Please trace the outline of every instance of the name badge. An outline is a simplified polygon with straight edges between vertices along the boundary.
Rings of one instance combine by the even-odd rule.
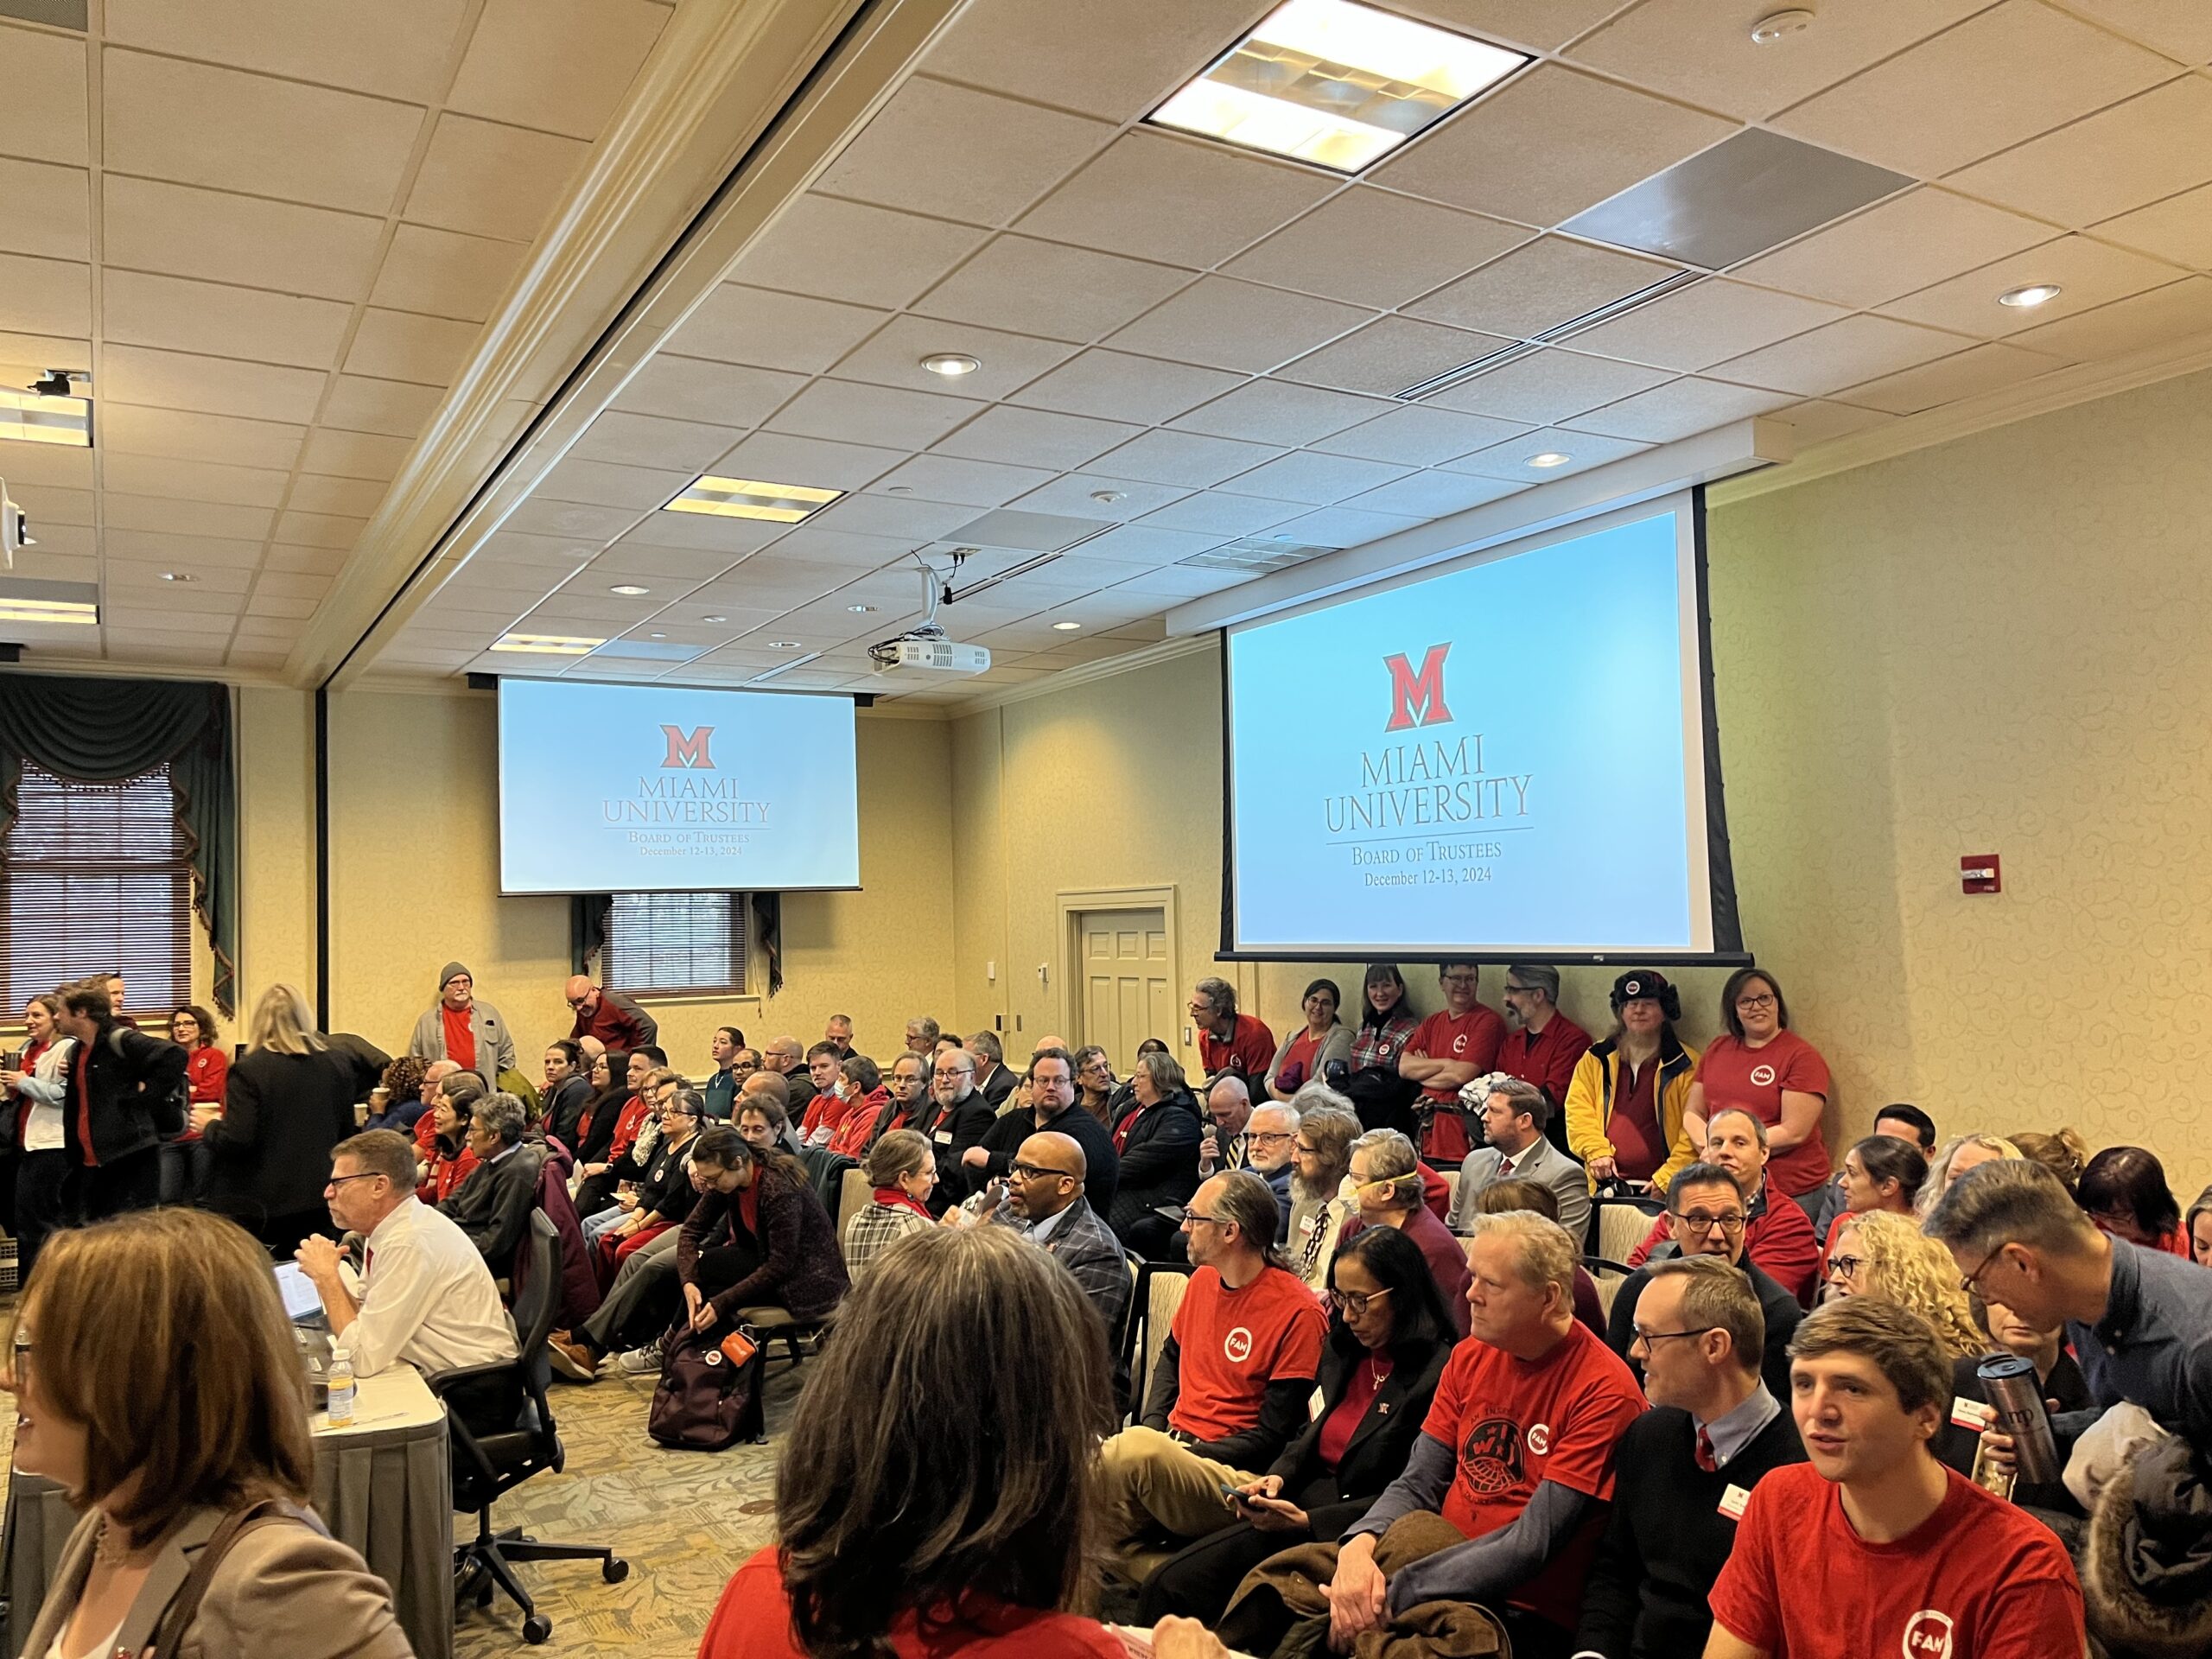
[[[1951,1409],[1951,1421],[1955,1426],[1971,1432],[1980,1433],[1991,1427],[1996,1421],[1996,1409],[1989,1404],[1961,1396],[1955,1396]]]
[[[1726,1487],[1717,1507],[1719,1514],[1732,1521],[1740,1521],[1751,1498],[1750,1491],[1732,1484]]]
[[[940,1129],[933,1133],[932,1138],[935,1143],[940,1145],[950,1145],[953,1140],[953,1135],[949,1129]]]

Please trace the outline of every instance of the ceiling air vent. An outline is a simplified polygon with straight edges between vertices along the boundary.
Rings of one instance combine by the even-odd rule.
[[[1230,542],[1211,550],[1176,561],[1181,566],[1236,570],[1260,574],[1283,569],[1341,550],[1336,547],[1249,537]]]

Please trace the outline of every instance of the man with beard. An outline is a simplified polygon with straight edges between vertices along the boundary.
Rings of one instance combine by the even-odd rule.
[[[1552,1108],[1546,1127],[1547,1136],[1561,1153],[1567,1150],[1563,1106],[1577,1062],[1592,1044],[1592,1035],[1560,1012],[1556,1003],[1561,978],[1556,967],[1541,963],[1516,963],[1508,967],[1502,995],[1508,1030],[1497,1055],[1497,1070],[1541,1089]]]
[[[1084,1198],[1087,1160],[1081,1145],[1066,1135],[1047,1130],[1023,1139],[1008,1169],[1005,1196],[990,1218],[991,1224],[1014,1227],[1068,1268],[1103,1319],[1110,1345],[1118,1343],[1132,1290],[1126,1256],[1118,1241]]]

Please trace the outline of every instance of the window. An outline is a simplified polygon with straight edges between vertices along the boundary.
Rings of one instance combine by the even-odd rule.
[[[15,1017],[30,997],[94,973],[121,972],[127,980],[127,1007],[134,1010],[166,1010],[190,1000],[191,877],[188,845],[176,818],[176,799],[167,766],[113,785],[70,781],[26,762],[17,792],[16,820],[0,847],[0,928],[5,934],[5,1014]]]
[[[746,895],[724,893],[635,893],[613,894],[606,929],[601,977],[607,988],[633,995],[742,994],[746,978]]]

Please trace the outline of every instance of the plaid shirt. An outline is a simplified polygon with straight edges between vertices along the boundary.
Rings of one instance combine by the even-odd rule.
[[[857,1284],[864,1269],[874,1257],[912,1232],[925,1229],[932,1224],[929,1217],[901,1204],[890,1204],[876,1199],[854,1215],[846,1224],[842,1246],[849,1277]]]
[[[1079,1195],[1056,1222],[1040,1246],[1068,1269],[1106,1323],[1109,1345],[1119,1343],[1134,1286],[1127,1254],[1103,1220],[1084,1198]],[[1028,1233],[1030,1225],[1016,1215],[1003,1198],[989,1221]]]
[[[1350,1068],[1352,1071],[1376,1069],[1395,1073],[1398,1059],[1419,1027],[1420,1020],[1408,1010],[1395,1014],[1379,1027],[1363,1022],[1356,1030],[1351,1046]]]

